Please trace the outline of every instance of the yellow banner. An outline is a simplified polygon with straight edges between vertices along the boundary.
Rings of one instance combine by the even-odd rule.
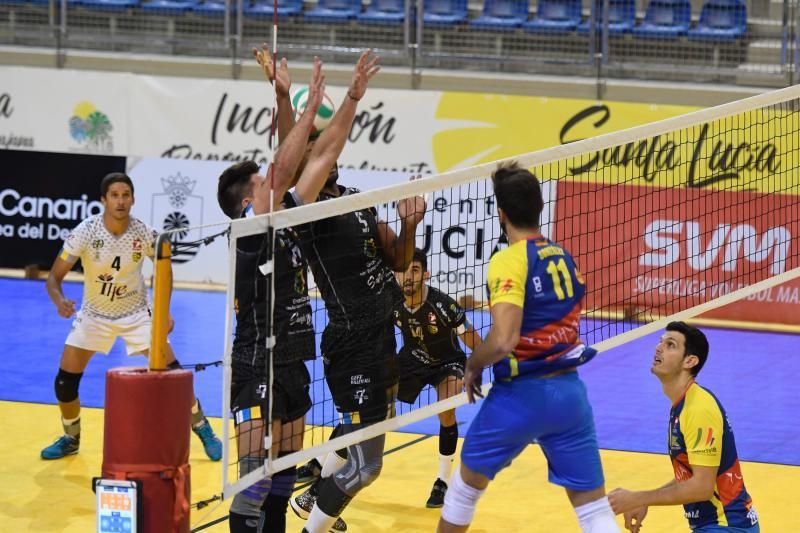
[[[534,170],[543,179],[570,179],[617,184],[693,187],[735,191],[752,190],[763,192],[800,193],[800,179],[797,168],[800,155],[794,150],[800,126],[799,114],[784,107],[750,111],[689,128],[592,153],[587,153]],[[441,171],[475,165],[661,120],[694,111],[695,107],[615,102],[599,103],[583,100],[459,93],[442,93],[436,112],[437,122],[451,122],[454,126],[433,134],[433,149],[436,166]]]

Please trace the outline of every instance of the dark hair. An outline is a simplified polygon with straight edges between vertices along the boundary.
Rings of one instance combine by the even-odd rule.
[[[250,194],[250,180],[251,176],[259,171],[259,167],[252,159],[234,164],[226,169],[221,175],[219,179],[217,196],[219,205],[223,212],[231,219],[239,218],[241,214],[241,203],[243,198]]]
[[[415,248],[413,254],[412,259],[412,263],[416,262],[420,263],[424,272],[428,270],[428,266],[427,257],[426,253],[422,250],[418,248]]]
[[[689,370],[693,376],[697,376],[707,360],[709,349],[709,343],[704,333],[697,328],[689,325],[682,321],[672,321],[666,327],[666,331],[672,331],[682,333],[685,339],[685,351],[684,356],[694,355],[699,358],[699,363]]]
[[[134,187],[131,178],[125,174],[120,172],[113,172],[106,175],[101,182],[101,198],[105,197],[111,185],[115,183],[125,183],[130,187],[132,196],[134,192]]]
[[[520,167],[515,161],[497,168],[492,176],[495,195],[498,207],[502,209],[509,220],[515,226],[521,228],[538,228],[540,215],[543,209],[543,199],[541,189],[537,178],[529,171]]]

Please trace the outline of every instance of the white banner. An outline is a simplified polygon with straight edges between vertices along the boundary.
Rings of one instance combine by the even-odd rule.
[[[428,206],[424,222],[417,229],[417,245],[428,253],[431,284],[455,296],[470,295],[477,300],[483,300],[485,270],[492,252],[499,244],[500,231],[491,181],[485,180],[468,185],[434,192],[426,198]],[[230,162],[186,161],[162,158],[145,158],[133,164],[129,172],[134,182],[136,202],[134,214],[160,231],[201,226],[205,227],[176,233],[173,240],[178,243],[195,242],[218,234],[227,228],[227,220],[218,205],[216,196],[218,177]],[[226,284],[228,277],[228,243],[226,237],[219,237],[209,244],[196,247],[179,246],[173,262],[174,277],[178,281],[184,281]],[[343,169],[340,174],[339,184],[367,191],[393,184],[410,178],[405,173],[364,171]],[[555,202],[555,180],[542,183],[546,209],[542,216],[542,232],[549,237]],[[396,210],[393,204],[377,206],[380,218],[387,221],[399,232]]]
[[[267,145],[271,121],[272,89],[267,82],[146,76],[127,73],[107,73],[21,67],[0,67],[0,147],[55,152],[85,152],[145,157],[170,157],[180,159],[234,161],[253,159],[262,164],[270,151]],[[471,93],[378,89],[370,88],[361,103],[339,164],[350,169],[396,171],[411,174],[439,173],[504,158],[684,113],[694,108],[671,106]],[[345,96],[344,87],[328,87],[328,93],[336,107]],[[293,90],[299,90],[307,80],[294,78]]]

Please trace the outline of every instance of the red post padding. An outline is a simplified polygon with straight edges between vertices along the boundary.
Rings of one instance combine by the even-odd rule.
[[[140,479],[143,485],[144,533],[189,532],[190,470],[188,465],[191,413],[193,396],[192,373],[186,370],[178,370],[153,372],[143,368],[118,368],[107,371],[105,398],[105,420],[102,477],[113,479]]]

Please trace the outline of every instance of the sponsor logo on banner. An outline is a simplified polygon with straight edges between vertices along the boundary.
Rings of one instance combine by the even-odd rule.
[[[83,101],[76,105],[69,120],[69,133],[71,137],[77,144],[79,150],[95,153],[103,153],[108,154],[114,151],[113,139],[112,135],[113,127],[109,117],[104,113],[96,108],[94,104],[88,101]]]
[[[799,265],[794,239],[800,234],[800,222],[796,215],[797,196],[787,195],[631,186],[609,186],[567,181],[558,184],[559,202],[556,211],[555,238],[571,251],[587,279],[586,308],[623,311],[645,310],[658,314],[670,314],[722,296],[749,285],[782,273]],[[739,301],[705,313],[704,317],[763,322],[800,324],[800,281],[794,280],[759,292]]]
[[[14,108],[12,102],[12,97],[10,93],[5,92],[0,94],[0,129],[0,149],[33,148],[35,143],[33,137],[19,135],[12,131],[5,131],[5,127],[9,123],[11,118],[14,113]]]
[[[195,241],[202,238],[202,229],[187,229],[192,226],[199,226],[203,224],[203,196],[193,194],[197,181],[178,172],[161,178],[163,192],[153,194],[152,200],[151,223],[154,227],[173,232],[170,237],[173,243]],[[185,263],[196,257],[199,247],[179,247],[173,247],[173,263]]]

